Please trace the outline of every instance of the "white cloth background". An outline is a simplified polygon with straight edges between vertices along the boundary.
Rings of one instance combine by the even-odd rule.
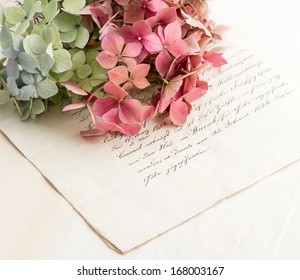
[[[202,215],[135,250],[123,256],[111,251],[72,209],[64,202],[26,161],[9,147],[5,139],[0,137],[0,173],[0,213],[5,213],[0,216],[1,227],[0,240],[0,258],[93,258],[152,259],[167,258],[171,259],[192,258],[300,258],[300,242],[297,237],[300,232],[300,222],[298,218],[300,211],[300,195],[299,191],[300,179],[300,163],[295,165],[238,195],[222,203]],[[276,1],[228,1],[215,0],[209,1],[212,11],[212,17],[218,22],[232,26],[231,31],[234,34],[258,54],[270,61],[277,71],[282,72],[291,82],[296,82],[299,59],[296,52],[300,43],[296,38],[298,21],[296,13],[300,5],[291,0],[287,3]],[[36,235],[40,241],[36,246],[36,250],[29,252],[33,245],[27,245],[29,249],[24,249],[25,244]],[[15,219],[21,215],[14,215],[12,209],[26,214],[22,217],[22,221]],[[54,216],[53,223],[44,224],[50,213]],[[58,214],[52,209],[62,209]],[[53,201],[49,203],[49,192]],[[18,171],[9,173],[12,168]],[[16,200],[16,189],[19,196]]]

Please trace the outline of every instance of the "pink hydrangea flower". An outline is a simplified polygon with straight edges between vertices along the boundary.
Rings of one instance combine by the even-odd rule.
[[[150,84],[146,78],[150,69],[150,65],[148,64],[141,64],[134,66],[129,76],[128,69],[124,66],[119,66],[114,68],[107,72],[110,80],[111,81],[119,85],[124,84],[122,89],[129,90],[135,87],[139,89],[143,89],[149,86]]]
[[[155,65],[157,70],[162,77],[164,77],[168,71],[171,65],[174,58],[180,55],[188,53],[189,49],[187,43],[180,37],[182,36],[181,27],[177,20],[174,22],[169,24],[163,29],[160,25],[158,28],[158,35],[161,41],[163,48],[161,52],[158,55],[155,61]]]
[[[137,0],[136,2],[128,5],[124,7],[124,22],[129,23],[134,23],[138,21],[143,20],[150,17],[155,15],[155,13],[162,9],[166,8],[169,6],[168,5],[165,1],[161,0]]]
[[[116,66],[119,61],[125,63],[130,68],[134,67],[137,63],[135,58],[141,53],[142,45],[137,42],[131,42],[126,45],[123,37],[118,34],[114,32],[106,35],[103,39],[101,45],[103,51],[99,53],[96,59],[100,64],[103,68],[110,69]]]

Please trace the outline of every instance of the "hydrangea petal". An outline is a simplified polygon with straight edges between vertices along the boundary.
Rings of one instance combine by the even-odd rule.
[[[129,80],[128,72],[127,68],[124,66],[119,66],[112,69],[107,73],[110,81],[114,82],[116,84],[121,84]]]
[[[136,124],[141,122],[142,118],[142,106],[140,102],[138,100],[134,99],[126,99],[120,103],[120,109],[119,116],[122,122],[130,124]]]
[[[176,100],[178,101],[173,102],[170,107],[170,118],[173,124],[180,126],[184,124],[187,118],[188,114],[188,105],[180,100]]]
[[[154,34],[150,34],[142,38],[142,41],[144,46],[147,51],[151,54],[157,53],[163,49],[161,42],[159,38],[156,34],[152,33]]]
[[[118,61],[118,57],[114,54],[108,51],[102,51],[97,57],[96,59],[102,67],[106,69],[110,69],[115,67]]]
[[[118,99],[118,100],[122,100],[124,97],[128,96],[128,93],[118,85],[110,81],[104,85],[104,90],[108,93],[112,95]]]
[[[97,99],[94,104],[93,111],[94,114],[101,117],[109,111],[113,109],[118,108],[118,100],[110,96],[106,97],[105,97]]]

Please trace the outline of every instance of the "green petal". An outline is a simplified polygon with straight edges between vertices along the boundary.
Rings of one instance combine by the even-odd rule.
[[[43,102],[39,99],[35,100],[34,100],[32,104],[32,113],[36,115],[43,113],[45,110],[45,106]]]
[[[30,47],[33,52],[34,53],[38,55],[39,55],[45,52],[47,48],[47,44],[44,39],[40,36],[33,34],[31,35],[30,36]]]
[[[56,16],[58,12],[58,8],[57,1],[50,1],[45,7],[43,10],[43,14],[47,22],[49,22]]]
[[[44,39],[40,36],[36,34],[32,34],[24,38],[23,44],[24,48],[27,53],[35,55],[39,55],[45,52],[47,48],[47,44]]]
[[[95,50],[90,50],[86,52],[86,63],[89,64],[90,64],[95,60],[99,53],[99,51]],[[100,65],[99,63],[96,64]]]
[[[5,24],[4,24],[1,30],[0,35],[0,43],[2,48],[5,49],[9,47],[12,43],[12,36],[7,25]]]
[[[24,38],[22,36],[18,35],[17,34],[14,38],[13,43],[13,47],[16,51],[20,52],[24,52],[23,43]]]
[[[26,15],[25,11],[20,7],[8,7],[4,9],[4,15],[6,19],[9,23],[14,24],[22,22],[25,19]]]
[[[25,86],[20,89],[19,93],[16,98],[19,100],[26,101],[30,100],[30,98],[34,97],[36,90],[35,92],[35,88],[34,85],[30,85],[32,84]]]
[[[71,31],[65,32],[60,33],[60,37],[62,42],[67,43],[74,42],[77,37],[77,29],[72,29]]]
[[[19,35],[20,34],[24,33],[28,28],[30,25],[30,23],[28,19],[27,19],[23,21],[18,27],[15,32],[15,33]]]
[[[54,56],[54,61],[55,59],[54,65],[51,70],[56,73],[60,73],[64,72],[68,70],[72,67],[71,56],[67,50],[63,49],[58,49],[60,50],[55,50],[53,54]]]
[[[24,0],[23,3],[23,7],[27,15],[28,14],[29,14],[34,4],[34,0]]]
[[[52,42],[53,48],[57,49],[60,43],[60,34],[56,26],[57,25],[50,23],[52,24],[48,24],[46,28],[43,31],[43,36],[45,40],[48,44]]]
[[[75,18],[73,15],[66,13],[63,12],[61,13],[55,17],[53,21],[58,28],[58,30],[62,32],[66,32],[70,31],[74,29],[76,24]]]
[[[53,81],[48,80],[44,80],[39,83],[38,84],[36,88],[37,94],[44,99],[47,99],[55,95],[58,91],[58,89],[56,85]]]
[[[85,63],[86,58],[85,54],[82,50],[78,52],[72,57],[72,65],[73,63],[72,69],[78,69],[84,65]]]
[[[25,110],[20,118],[22,121],[23,121],[29,118],[31,113],[31,109],[29,108]]]
[[[0,105],[2,105],[6,103],[10,100],[10,93],[8,91],[4,90],[0,90]]]
[[[27,13],[29,19],[32,19],[36,13],[37,12],[39,11],[41,4],[41,2],[39,1],[34,1],[34,5],[31,6],[31,9],[29,13]]]
[[[78,28],[78,32],[77,37],[74,43],[75,47],[79,48],[81,49],[85,47],[89,39],[90,34],[89,33],[85,28],[81,26],[81,27]]]
[[[73,13],[77,12],[83,8],[85,6],[86,2],[85,0],[64,0],[63,2],[63,6],[68,12]]]
[[[22,80],[25,84],[30,85],[28,84],[33,84],[35,82],[34,79],[33,75],[29,73],[25,72],[22,72],[21,75]]]
[[[54,63],[54,59],[52,59],[50,55],[46,53],[45,53],[41,55],[38,61],[39,61],[39,69],[41,72],[43,76],[47,76],[50,70],[53,67]]]
[[[92,71],[91,67],[88,65],[86,64],[84,65],[80,68],[77,70],[77,74],[80,79],[84,79],[88,77],[90,74],[91,76]]]
[[[65,72],[59,77],[59,81],[62,82],[66,82],[70,80],[74,74],[74,71],[70,70]]]
[[[32,73],[36,73],[36,69],[38,66],[38,60],[34,57],[31,55],[24,52],[22,52],[19,54],[19,58],[18,60],[23,69],[28,72]]]

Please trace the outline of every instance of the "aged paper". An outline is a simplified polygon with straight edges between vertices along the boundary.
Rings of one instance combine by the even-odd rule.
[[[0,116],[0,128],[6,135],[76,209],[101,237],[120,252],[126,252],[175,227],[208,209],[223,199],[227,198],[275,173],[300,158],[300,133],[297,127],[297,121],[300,117],[298,94],[262,61],[249,53],[244,47],[227,40],[221,43],[227,45],[224,55],[229,63],[219,69],[207,69],[202,74],[211,86],[209,93],[195,103],[193,111],[184,127],[173,127],[165,117],[148,124],[136,137],[125,137],[115,133],[100,138],[84,139],[78,135],[79,130],[89,125],[86,112],[82,110],[72,114],[62,113],[58,110],[47,114],[35,121],[19,122],[16,112],[7,107],[1,107]]]

